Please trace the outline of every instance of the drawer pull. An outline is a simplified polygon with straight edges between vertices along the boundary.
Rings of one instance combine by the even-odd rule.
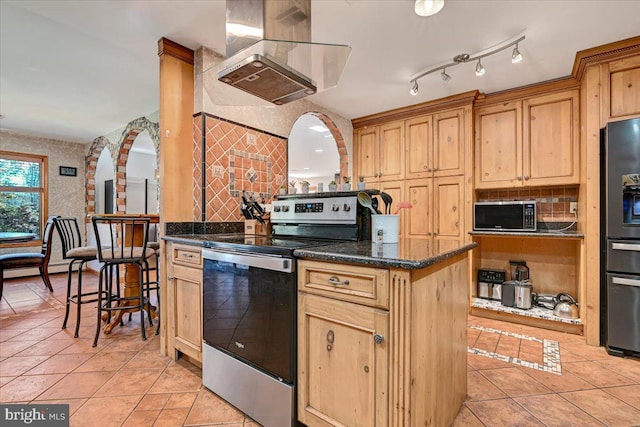
[[[640,251],[640,244],[636,244],[616,243],[612,243],[612,249],[616,250],[635,251]]]
[[[374,337],[374,342],[377,344],[382,344],[384,341],[384,339],[383,335],[379,334],[374,334],[373,339]]]
[[[339,277],[335,276],[331,276],[328,280],[329,284],[336,286],[346,286],[350,283],[348,279],[343,280],[345,281],[340,281]]]

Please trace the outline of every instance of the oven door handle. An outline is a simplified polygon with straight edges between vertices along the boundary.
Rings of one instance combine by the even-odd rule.
[[[252,254],[239,253],[232,251],[227,251],[219,249],[212,250],[203,248],[202,253],[203,258],[206,259],[231,263],[269,270],[290,273],[295,272],[295,264],[293,259],[270,255]]]
[[[617,243],[612,243],[612,249],[614,250],[635,251],[639,251],[640,253],[640,244]]]

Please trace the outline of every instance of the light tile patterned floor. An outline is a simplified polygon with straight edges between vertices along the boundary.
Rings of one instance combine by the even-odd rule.
[[[93,307],[84,306],[79,339],[73,339],[74,310],[67,330],[60,329],[64,312],[61,308],[66,284],[66,274],[53,275],[54,302],[38,277],[6,280],[3,299],[0,303],[0,402],[69,403],[71,415],[71,426],[209,426],[224,425],[228,427],[257,426],[253,421],[202,386],[200,369],[181,361],[176,362],[159,354],[159,342],[152,327],[147,328],[149,339],[145,342],[140,340],[138,315],[110,335],[101,337],[97,348],[90,347],[97,321]],[[453,426],[640,426],[640,360],[611,357],[601,348],[586,346],[583,337],[471,316],[469,316],[468,347],[539,364],[550,364],[544,357],[544,340],[557,342],[562,369],[559,374],[469,352],[468,357],[468,397]],[[85,285],[96,281],[96,275],[86,274]]]
[[[481,326],[469,325],[469,332],[477,330],[481,332],[480,333],[474,344],[468,347],[469,353],[496,359],[526,367],[556,374],[561,375],[561,369],[559,345],[557,341],[542,339],[525,335],[503,331],[491,328],[486,328]],[[497,336],[498,340],[495,345],[491,345],[492,339],[488,340],[484,339],[488,334]],[[485,344],[489,344],[487,348],[479,348]]]

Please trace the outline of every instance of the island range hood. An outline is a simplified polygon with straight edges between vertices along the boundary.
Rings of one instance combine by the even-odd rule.
[[[315,43],[311,43],[311,7],[310,0],[226,0],[226,41],[227,59],[219,65],[217,77],[222,82],[277,105],[281,105],[337,86],[339,80],[351,50],[349,46]]]

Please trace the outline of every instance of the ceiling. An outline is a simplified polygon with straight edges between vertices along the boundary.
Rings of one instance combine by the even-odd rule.
[[[348,44],[353,49],[338,87],[306,98],[350,119],[476,89],[488,93],[570,75],[576,51],[639,35],[640,1],[556,0],[552,1],[496,0],[446,0],[444,10],[431,17],[419,17],[413,11],[413,0],[312,0],[312,38],[314,42]],[[1,0],[0,5],[0,100],[1,128],[29,134],[86,143],[120,128],[130,121],[159,109],[157,42],[162,36],[193,49],[204,46],[223,54],[225,49],[224,0],[174,1],[19,1]],[[510,49],[484,59],[486,75],[476,78],[473,63],[462,64],[446,70],[452,79],[445,83],[436,72],[419,80],[419,96],[409,96],[409,79],[432,67],[449,62],[456,54],[481,52],[522,34],[527,38],[518,46],[525,60],[513,66],[510,61]]]

